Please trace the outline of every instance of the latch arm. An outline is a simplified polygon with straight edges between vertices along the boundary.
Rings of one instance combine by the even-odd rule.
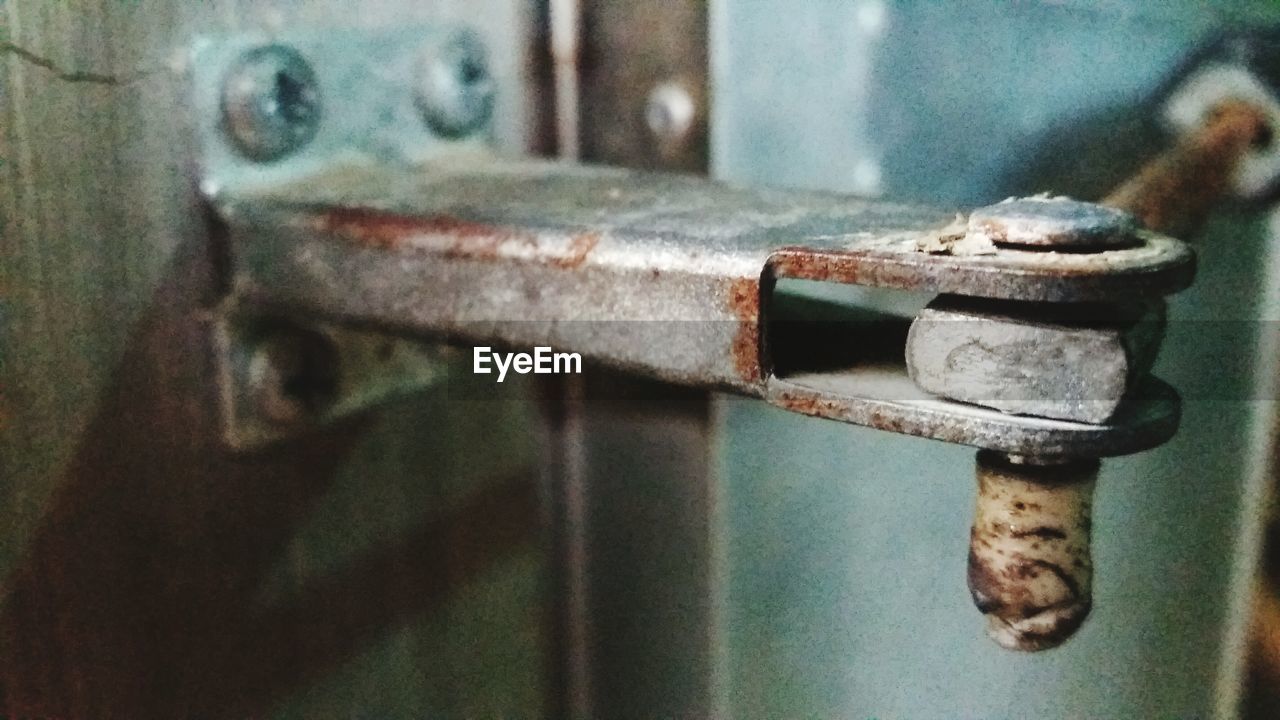
[[[930,396],[914,386],[903,367],[854,367],[782,377],[774,373],[769,336],[769,300],[776,280],[790,278],[1021,301],[1052,302],[1122,302],[1174,292],[1190,284],[1194,255],[1179,241],[1135,228],[1126,242],[1098,252],[1066,253],[993,245],[971,254],[945,250],[955,233],[955,212],[815,193],[738,189],[691,177],[533,161],[509,162],[470,157],[415,166],[348,166],[275,186],[224,192],[213,199],[233,238],[235,292],[245,301],[471,344],[553,347],[665,380],[755,395],[788,410],[1010,453],[1054,457],[1096,457],[1134,452],[1165,442],[1177,426],[1177,395],[1157,380],[1147,382],[1126,410],[1105,425],[1019,416]]]

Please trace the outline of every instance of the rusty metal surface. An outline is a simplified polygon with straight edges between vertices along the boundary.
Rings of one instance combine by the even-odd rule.
[[[1280,144],[1271,141],[1271,130],[1280,126],[1280,77],[1274,59],[1280,48],[1280,37],[1273,22],[1249,28],[1239,27],[1216,33],[1214,38],[1197,49],[1162,92],[1159,109],[1164,126],[1174,137],[1191,138],[1213,125],[1219,126],[1202,139],[1235,144],[1228,136],[1249,136],[1248,125],[1257,123],[1233,110],[1234,119],[1219,116],[1222,107],[1245,105],[1270,128],[1261,136],[1256,136],[1244,147],[1233,150],[1229,168],[1205,167],[1207,184],[1224,186],[1238,198],[1258,202],[1273,199],[1280,184]]]
[[[1229,659],[1240,589],[1223,559],[1238,553],[1248,530],[1250,437],[1258,437],[1251,403],[1188,401],[1181,430],[1170,444],[1147,453],[1103,463],[1094,529],[1100,574],[1093,618],[1070,644],[1033,658],[1002,651],[981,636],[969,599],[954,589],[964,562],[955,545],[969,530],[973,486],[955,481],[973,459],[966,449],[809,420],[746,401],[727,400],[728,444],[723,452],[729,632],[727,716],[924,717],[1232,716]],[[890,197],[982,205],[1042,188],[1086,198],[1100,197],[1167,144],[1167,137],[1126,132],[1121,122],[1137,114],[1150,122],[1154,108],[1137,105],[1223,16],[1246,3],[798,2],[718,3],[713,14],[714,167],[733,182],[881,192]],[[1249,217],[1211,223],[1219,249],[1206,244],[1197,286],[1172,301],[1174,318],[1254,318],[1259,286],[1274,274],[1266,239]],[[1167,341],[1156,372],[1182,390],[1201,382],[1202,399],[1221,398],[1222,382],[1247,382],[1258,324],[1220,341],[1175,322],[1182,337]]]
[[[1058,646],[1075,634],[1092,610],[1093,563],[1090,548],[1093,492],[1100,466],[1096,460],[1050,466],[1014,462],[995,453],[979,452],[977,458],[978,501],[970,536],[967,580],[974,602],[987,618],[987,634],[1004,648],[1022,651],[1038,651]]]
[[[1093,253],[1053,253],[1003,248],[985,255],[941,254],[921,249],[954,222],[954,213],[930,208],[871,201],[829,194],[737,189],[679,175],[650,174],[600,167],[576,167],[535,161],[487,163],[472,157],[390,172],[355,165],[252,194],[227,194],[215,199],[230,222],[243,227],[254,223],[305,229],[318,236],[329,234],[356,246],[375,246],[413,257],[439,256],[464,260],[502,260],[572,270],[645,268],[681,274],[759,277],[767,264],[775,276],[1020,300],[1089,301],[1171,293],[1189,286],[1193,269],[1193,253],[1179,241],[1137,230],[1133,247]],[[580,308],[553,317],[567,319],[605,312],[602,308]],[[669,309],[643,308],[642,320],[671,316]],[[520,302],[519,317],[538,316],[540,309]],[[619,307],[618,319],[637,317]]]
[[[1240,168],[1251,151],[1270,142],[1270,119],[1264,110],[1248,102],[1227,101],[1207,111],[1201,119],[1202,125],[1187,132],[1173,148],[1158,157],[1104,199],[1104,204],[1130,211],[1139,217],[1147,227],[1183,238],[1195,233],[1203,224],[1211,208],[1232,194]]]
[[[1157,446],[1168,440],[1177,430],[1180,402],[1174,389],[1154,378],[1136,392],[1133,404],[1102,425],[1007,414],[999,411],[938,398],[919,389],[899,365],[862,367],[823,373],[801,373],[768,381],[765,396],[769,402],[794,412],[1009,453],[1051,457],[1103,457],[1129,454]]]
[[[445,346],[305,318],[264,315],[228,307],[218,310],[210,326],[225,441],[234,450],[257,450],[320,428],[445,381],[450,372],[459,372],[458,354]],[[288,357],[283,363],[269,351],[282,344]],[[303,346],[291,352],[299,337]],[[324,358],[326,367],[315,366]]]
[[[538,162],[493,162],[473,158],[403,170],[346,168],[275,188],[214,197],[232,236],[236,292],[249,301],[468,342],[554,346],[661,379],[761,395],[786,406],[781,395],[764,390],[770,364],[763,351],[761,298],[777,276],[1032,300],[1079,300],[1170,293],[1190,281],[1192,253],[1180,242],[1139,230],[1133,247],[1086,254],[1004,249],[981,255],[942,254],[920,250],[955,221],[949,212],[810,193],[735,189],[687,177]],[[923,416],[902,389],[890,383],[888,393],[871,393],[876,409],[859,405],[859,395],[836,394],[832,401],[849,409],[818,414],[887,429],[1008,450],[1010,442],[1028,454],[1039,437],[1047,454],[1083,452],[1066,437],[1116,440],[1099,443],[1098,455],[1135,451],[1166,439],[1176,414],[1158,397],[1142,408],[1162,415],[1162,422],[1122,420],[1112,427],[1062,425],[1048,433],[1033,420],[1011,417],[994,423],[945,423],[947,404]]]

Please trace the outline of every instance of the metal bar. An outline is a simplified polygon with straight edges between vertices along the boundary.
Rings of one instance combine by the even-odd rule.
[[[550,42],[553,65],[557,149],[560,157],[567,160],[576,160],[580,152],[580,127],[578,70],[581,38],[581,8],[579,0],[549,0]]]
[[[214,197],[233,237],[237,291],[246,300],[471,343],[556,347],[669,381],[748,393],[795,411],[1018,454],[1101,456],[1134,452],[1167,440],[1176,425],[1177,400],[1158,383],[1133,409],[1108,425],[1048,421],[983,411],[922,395],[901,371],[858,367],[818,376],[775,378],[771,372],[763,330],[773,281],[784,277],[1012,299],[1064,302],[1126,299],[1174,292],[1190,283],[1193,254],[1179,241],[1139,230],[1132,246],[1091,253],[1058,253],[996,247],[983,254],[944,254],[929,250],[953,225],[954,213],[819,194],[735,189],[689,177],[537,162],[485,162],[470,158],[404,169],[351,167],[258,191]]]
[[[1237,167],[1252,147],[1269,140],[1270,124],[1266,112],[1250,102],[1228,101],[1220,105],[1206,120],[1203,126],[1185,136],[1171,149],[1158,157],[1104,199],[1103,204],[1129,211],[1141,219],[1148,228],[1185,238],[1196,231],[1219,200],[1230,192]]]
[[[717,541],[708,519],[714,517],[712,456],[717,445],[709,390],[666,383],[590,364],[583,375],[553,379],[545,385],[565,388],[564,451],[576,460],[562,477],[565,531],[578,546],[562,546],[565,575],[582,581],[563,601],[572,654],[565,658],[568,719],[638,715],[654,717],[715,717],[711,688],[714,683],[713,551]],[[585,0],[581,4],[581,58],[575,81],[579,84],[580,156],[583,161],[637,168],[706,172],[706,3],[701,0]]]

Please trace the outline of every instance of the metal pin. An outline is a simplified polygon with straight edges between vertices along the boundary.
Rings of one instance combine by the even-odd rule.
[[[1039,465],[1035,459],[1013,457],[982,450],[977,455],[978,496],[968,561],[968,583],[974,602],[987,618],[987,634],[1005,649],[1035,651],[1056,647],[1076,632],[1091,610],[1092,564],[1090,553],[1090,535],[1092,496],[1099,466],[1098,460],[1081,460]]]
[[[1092,496],[1100,463],[1096,460],[1050,461],[1010,457],[983,450],[977,456],[978,497],[968,560],[968,584],[975,603],[987,618],[987,634],[1001,646],[1011,650],[1036,651],[1056,647],[1077,632],[1092,607],[1092,562],[1089,550]],[[1247,102],[1229,101],[1220,104],[1205,122],[1102,201],[1104,205],[1131,213],[1150,229],[1183,237],[1196,231],[1216,203],[1231,191],[1235,172],[1250,151],[1273,140],[1266,112]],[[1069,222],[1063,227],[1073,232],[1043,233],[1044,227],[1032,226],[1019,214],[1012,226],[1006,217],[1010,210],[1024,211],[1016,202],[989,207],[1002,222],[996,223],[978,211],[970,221],[970,230],[1018,230],[1016,238],[1000,235],[992,240],[1028,246],[1039,240],[1037,233],[1075,238],[1081,235]],[[1118,243],[1128,232],[1096,233],[1084,245],[1104,250],[1114,238]],[[1032,205],[1026,209],[1037,211],[1047,208],[1068,206]],[[1067,213],[1062,222],[1080,219],[1079,213]]]

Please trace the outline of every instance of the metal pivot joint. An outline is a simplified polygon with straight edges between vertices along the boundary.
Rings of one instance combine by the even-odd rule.
[[[734,188],[691,177],[545,162],[501,160],[478,152],[494,99],[479,40],[466,31],[299,36],[297,52],[312,63],[314,91],[327,104],[309,142],[291,144],[289,160],[264,166],[246,144],[233,124],[201,123],[202,189],[230,233],[232,308],[352,323],[449,343],[549,347],[664,380],[745,394],[794,412],[979,448],[979,504],[971,541],[969,584],[995,638],[1007,647],[1040,650],[1070,636],[1089,609],[1088,504],[1098,458],[1142,451],[1168,441],[1178,424],[1178,395],[1148,372],[1163,334],[1163,297],[1191,284],[1195,256],[1184,243],[1145,228],[1127,211],[1061,198],[1032,195],[964,213],[814,193]],[[918,315],[889,358],[810,352],[823,338],[796,339],[782,324],[779,284],[793,279],[925,292],[939,296]],[[195,80],[198,108],[208,96],[243,95],[237,68],[261,52],[251,37],[203,42]],[[654,97],[651,122],[655,132],[676,134],[684,113],[678,97]],[[869,326],[860,326],[854,345],[884,343]],[[266,408],[297,408],[257,392]],[[361,73],[367,62],[404,72]]]

